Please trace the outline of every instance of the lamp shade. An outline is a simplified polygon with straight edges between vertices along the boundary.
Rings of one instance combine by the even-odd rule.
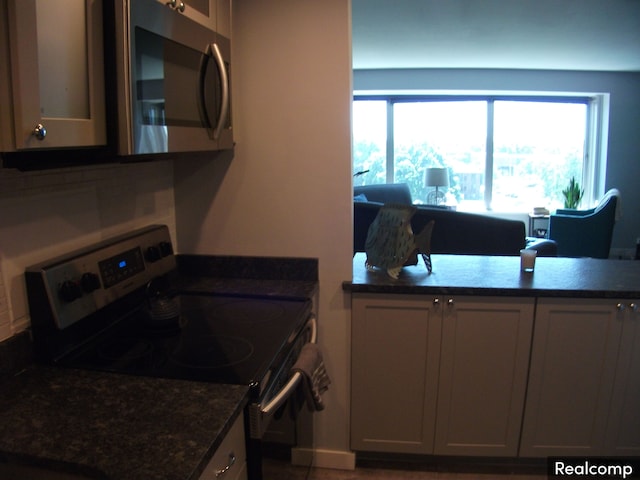
[[[425,186],[430,187],[445,187],[449,186],[448,169],[446,168],[427,168],[425,175]]]

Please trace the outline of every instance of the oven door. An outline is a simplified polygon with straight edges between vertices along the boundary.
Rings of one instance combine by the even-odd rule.
[[[122,70],[128,73],[118,94],[124,98],[119,102],[120,154],[153,154],[173,152],[224,150],[233,146],[230,109],[230,40],[154,0],[127,1],[129,6],[128,31],[124,32],[123,60]],[[128,124],[126,129],[122,123],[123,119]]]
[[[302,379],[302,375],[297,372],[289,376],[283,387],[278,391],[263,398],[258,402],[253,402],[249,404],[250,429],[250,436],[254,439],[262,439],[266,431],[269,424],[276,413],[296,391]],[[304,331],[299,337],[301,339],[307,339],[312,343],[317,343],[317,324],[315,315],[311,314],[305,328],[310,333],[306,336]],[[291,355],[287,360],[281,371],[288,373],[295,362],[297,358]],[[291,348],[293,353],[298,352],[304,341],[303,341]],[[277,382],[277,378],[271,381]]]

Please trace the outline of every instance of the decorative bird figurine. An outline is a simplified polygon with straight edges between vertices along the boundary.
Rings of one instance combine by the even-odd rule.
[[[376,267],[384,269],[391,278],[397,279],[403,266],[417,264],[417,253],[421,253],[430,274],[432,270],[430,254],[431,246],[431,237],[435,221],[430,221],[418,235],[414,235],[412,229],[410,221],[417,210],[415,206],[399,204],[385,204],[380,210],[369,228],[365,245],[365,249],[367,257],[365,265],[370,272]]]

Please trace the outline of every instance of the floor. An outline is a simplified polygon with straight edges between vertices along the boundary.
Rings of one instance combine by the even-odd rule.
[[[439,466],[403,465],[396,463],[392,465],[373,462],[357,467],[355,471],[351,471],[292,466],[285,462],[266,458],[263,468],[264,480],[407,480],[539,480],[547,480],[547,476],[543,466],[511,469],[503,467],[496,469],[484,466],[478,467],[468,466],[461,468],[457,466]]]

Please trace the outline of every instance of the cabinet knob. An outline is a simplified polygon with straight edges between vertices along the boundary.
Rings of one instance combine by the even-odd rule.
[[[434,298],[433,300],[433,304],[434,306],[438,306],[440,303],[440,299],[438,298]]]
[[[633,313],[637,312],[639,307],[638,306],[636,303],[631,303],[630,302],[629,307]]]
[[[181,13],[185,11],[185,5],[183,1],[174,0],[170,0],[165,4],[167,5],[172,8],[172,9],[177,10]]]
[[[454,305],[454,300],[451,298],[450,298],[447,300],[447,304],[449,307],[453,307]]]
[[[46,129],[43,125],[39,123],[35,127],[32,133],[37,139],[41,141],[44,140],[47,134],[47,130]]]
[[[624,304],[620,303],[617,304],[616,305],[616,309],[619,311],[623,311],[627,308],[626,307]]]

